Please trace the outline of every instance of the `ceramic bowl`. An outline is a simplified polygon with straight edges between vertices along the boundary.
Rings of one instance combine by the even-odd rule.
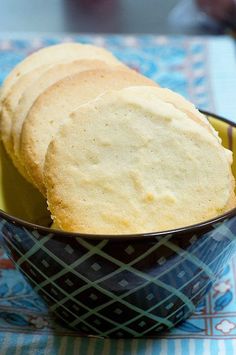
[[[236,249],[236,208],[214,219],[196,225],[169,231],[142,235],[112,236],[74,234],[52,229],[38,225],[47,224],[47,214],[45,202],[39,194],[22,179],[14,169],[2,149],[1,156],[1,185],[2,189],[1,206],[6,212],[0,212],[1,233],[7,251],[18,268],[33,287],[42,297],[53,313],[69,327],[75,329],[80,333],[108,337],[127,337],[154,336],[161,331],[174,326],[191,315],[197,305],[208,291]],[[234,151],[236,147],[236,125],[221,118],[206,113],[211,122],[220,133],[224,145]],[[236,164],[232,169],[236,172]],[[22,219],[27,218],[31,223]],[[18,218],[12,216],[17,214]]]

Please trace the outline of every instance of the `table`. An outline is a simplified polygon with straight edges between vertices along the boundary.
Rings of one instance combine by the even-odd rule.
[[[46,354],[87,354],[91,355],[126,354],[185,354],[221,354],[236,354],[236,256],[226,267],[220,278],[211,291],[198,307],[192,317],[168,333],[161,334],[155,339],[119,339],[121,340],[78,337],[76,333],[57,324],[47,310],[41,299],[37,296],[13,265],[2,250],[0,250],[0,343],[1,355],[17,353],[22,355],[33,354],[37,355]],[[63,41],[72,41],[88,42],[107,47],[117,56],[132,67],[157,81],[161,86],[168,87],[180,93],[191,100],[200,108],[217,113],[236,122],[236,68],[234,44],[230,38],[224,37],[173,37],[150,35],[131,36],[113,35],[82,35],[46,36],[8,33],[0,35],[0,84],[11,68],[28,54],[42,46],[49,45]]]

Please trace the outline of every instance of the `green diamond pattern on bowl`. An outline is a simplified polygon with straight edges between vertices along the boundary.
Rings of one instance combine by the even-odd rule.
[[[173,233],[163,233],[159,236],[150,235],[145,238],[111,239],[77,237],[54,233],[48,233],[24,226],[22,231],[22,226],[2,219],[1,224],[1,229],[5,243],[9,253],[25,276],[48,304],[51,310],[64,322],[71,327],[85,333],[114,337],[152,336],[163,330],[173,326],[190,315],[199,301],[207,291],[236,247],[235,242],[236,217],[229,219],[223,220],[218,223],[207,225],[194,233],[186,230],[184,236]]]

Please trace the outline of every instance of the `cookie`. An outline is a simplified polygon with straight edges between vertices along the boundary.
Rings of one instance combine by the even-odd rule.
[[[41,94],[49,87],[64,77],[71,75],[77,72],[81,72],[85,70],[97,68],[103,68],[109,66],[105,62],[96,60],[78,60],[73,62],[61,63],[56,63],[34,80],[27,87],[24,91],[20,98],[16,107],[11,117],[12,121],[10,140],[10,142],[12,145],[12,152],[11,156],[15,165],[23,176],[27,176],[26,170],[20,159],[20,151],[19,153],[20,143],[21,131],[24,120],[27,114],[37,97]]]
[[[37,76],[41,75],[44,70],[57,63],[62,63],[77,60],[85,60],[87,59],[103,61],[110,65],[123,65],[110,52],[102,48],[91,45],[76,43],[64,43],[44,48],[30,55],[13,69],[4,81],[1,91],[0,104],[0,130],[2,139],[7,152],[13,157],[13,161],[15,164],[24,175],[24,171],[14,154],[12,146],[12,140],[10,134],[12,126],[12,113],[15,109],[15,105],[17,105],[20,97],[24,91],[34,80]]]
[[[34,103],[25,119],[21,136],[21,158],[28,171],[28,173],[35,184],[43,194],[46,194],[43,178],[43,169],[46,152],[50,142],[54,137],[61,124],[68,118],[69,114],[79,106],[95,98],[103,92],[112,89],[122,89],[120,88],[136,85],[156,85],[154,82],[139,74],[132,70],[114,69],[103,69],[86,71],[72,75],[61,80],[56,83],[43,92]]]
[[[6,97],[11,88],[22,75],[45,64],[53,64],[57,61],[63,60],[67,58],[81,59],[94,58],[106,61],[105,58],[110,62],[114,64],[120,64],[120,62],[108,51],[102,48],[87,44],[73,43],[63,43],[43,48],[39,50],[28,56],[13,69],[7,77],[4,82],[1,92],[1,96],[2,100]]]
[[[20,98],[27,86],[34,81],[44,73],[49,67],[48,65],[41,65],[37,70],[33,70],[21,76],[21,77],[12,87],[9,94],[5,98],[2,102],[1,109],[1,114],[0,127],[1,137],[4,144],[6,150],[10,156],[13,154],[12,151],[11,128],[12,130],[12,117],[17,106]]]
[[[61,229],[76,232],[98,234],[123,234],[156,232],[195,224],[215,217],[227,210],[231,199],[235,206],[234,182],[227,153],[215,135],[198,121],[194,119],[177,104],[170,103],[160,95],[160,89],[153,87],[140,87],[128,87],[118,91],[108,92],[94,100],[78,108],[62,126],[49,146],[46,157],[44,172],[47,191],[48,204],[54,220]]]

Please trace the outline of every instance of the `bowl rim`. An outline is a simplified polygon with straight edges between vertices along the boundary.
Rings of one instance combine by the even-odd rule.
[[[52,238],[56,236],[63,236],[71,238],[80,238],[98,240],[108,239],[111,240],[141,240],[149,238],[158,238],[162,237],[166,235],[172,235],[177,237],[182,235],[187,234],[191,231],[192,234],[196,234],[207,227],[211,227],[212,224],[216,224],[222,221],[231,217],[236,216],[236,207],[223,214],[208,220],[195,224],[173,229],[157,232],[140,233],[128,234],[89,234],[76,232],[72,232],[60,230],[42,226],[35,223],[27,222],[27,221],[9,214],[0,209],[0,218],[4,219],[16,225],[19,225],[31,230],[37,230],[49,234]],[[231,126],[236,128],[236,123],[217,115],[204,110],[198,110],[203,114],[217,119],[217,120],[225,122]]]

